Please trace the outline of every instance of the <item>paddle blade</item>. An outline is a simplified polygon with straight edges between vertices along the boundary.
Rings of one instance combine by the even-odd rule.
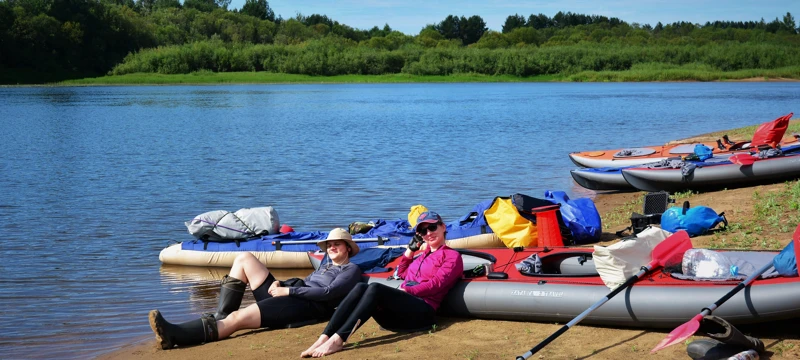
[[[680,263],[685,252],[693,247],[689,235],[684,229],[673,234],[658,244],[652,251],[652,264],[657,264],[663,267],[673,264]]]
[[[700,328],[700,321],[702,318],[702,314],[697,314],[694,318],[675,329],[664,339],[651,350],[651,354],[669,346],[682,342],[692,336]]]
[[[792,239],[796,242],[800,242],[800,224],[799,224],[794,233]]]
[[[742,165],[752,165],[759,158],[746,153],[741,153],[730,156],[729,161],[730,161],[735,164]]]

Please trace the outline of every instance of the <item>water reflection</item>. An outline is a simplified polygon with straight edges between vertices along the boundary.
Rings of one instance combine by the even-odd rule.
[[[186,316],[190,314],[196,315],[205,312],[211,312],[217,305],[220,288],[220,281],[228,272],[229,268],[215,267],[204,267],[169,265],[162,265],[159,270],[161,282],[167,286],[169,292],[173,294],[188,294],[188,308],[169,314],[173,317],[178,316]],[[284,280],[295,277],[304,278],[311,273],[312,269],[276,269],[269,271],[279,280]],[[251,291],[246,291],[241,307],[245,307],[255,302]]]
[[[229,268],[221,267],[204,267],[190,266],[170,265],[162,264],[159,269],[162,282],[169,284],[184,284],[190,282],[200,283],[207,282],[213,282],[218,285],[218,283],[224,276],[228,274]],[[270,269],[270,272],[279,280],[283,280],[296,277],[303,278],[309,275],[313,271],[310,269]]]

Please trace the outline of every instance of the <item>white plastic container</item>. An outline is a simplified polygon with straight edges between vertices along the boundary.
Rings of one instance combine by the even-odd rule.
[[[727,279],[732,277],[731,272],[731,262],[727,257],[715,251],[704,249],[690,249],[685,252],[682,261],[682,270],[684,275],[694,277],[700,279]]]
[[[728,360],[759,360],[760,356],[756,350],[751,349],[736,354],[728,358]]]

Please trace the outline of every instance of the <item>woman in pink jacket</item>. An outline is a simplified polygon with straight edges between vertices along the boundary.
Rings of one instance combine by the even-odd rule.
[[[462,276],[463,264],[460,254],[445,245],[445,226],[441,218],[437,213],[429,211],[419,215],[415,231],[419,237],[415,236],[409,244],[398,267],[398,275],[404,280],[399,289],[376,283],[368,284],[360,283],[342,300],[322,334],[314,344],[301,354],[302,357],[320,357],[334,353],[342,349],[348,338],[371,317],[384,328],[394,331],[413,330],[432,327],[435,323],[435,313],[447,293]],[[420,237],[427,245],[422,254],[414,260],[413,255],[421,247]]]

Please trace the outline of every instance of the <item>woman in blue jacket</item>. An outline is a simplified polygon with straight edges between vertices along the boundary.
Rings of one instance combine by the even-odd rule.
[[[270,328],[281,328],[294,323],[328,319],[339,303],[361,279],[361,271],[357,265],[350,262],[350,258],[359,252],[359,248],[346,230],[338,228],[331,231],[326,239],[317,243],[320,248],[326,251],[331,262],[315,271],[303,280],[288,284],[277,281],[267,268],[250,253],[245,252],[237,257],[229,274],[223,279],[217,313],[204,315],[199,319],[179,324],[173,324],[165,320],[157,309],[149,312],[149,323],[156,337],[157,345],[164,350],[179,346],[200,344],[226,338],[236,331],[243,329]],[[246,284],[251,287],[256,303],[239,311]]]

